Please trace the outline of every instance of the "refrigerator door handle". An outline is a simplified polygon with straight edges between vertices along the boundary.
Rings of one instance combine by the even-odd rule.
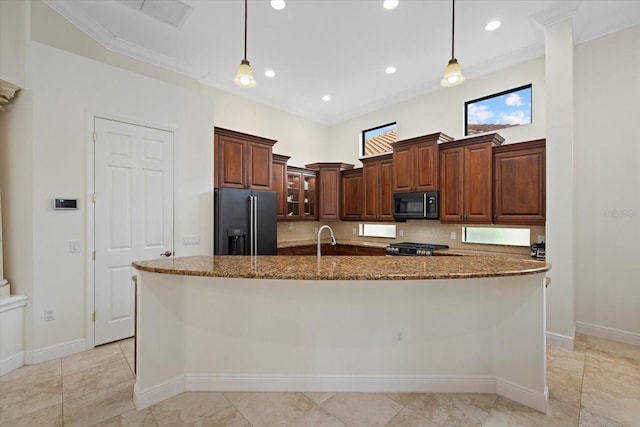
[[[250,255],[253,255],[254,250],[253,243],[253,237],[255,233],[254,224],[254,198],[251,194],[249,197],[249,202],[250,206],[249,211],[249,228],[250,226],[249,235],[249,245]]]
[[[254,209],[253,213],[254,229],[254,236],[253,234],[254,246],[253,255],[258,255],[258,200],[257,196],[253,196],[254,200]]]

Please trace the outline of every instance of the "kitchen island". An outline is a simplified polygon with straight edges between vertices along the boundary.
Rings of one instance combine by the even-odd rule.
[[[138,271],[135,403],[140,409],[187,390],[198,391],[432,392],[463,392],[496,393],[546,413],[547,401],[545,373],[545,273],[551,267],[543,262],[505,257],[457,256],[411,257],[308,256],[206,256],[134,262]]]

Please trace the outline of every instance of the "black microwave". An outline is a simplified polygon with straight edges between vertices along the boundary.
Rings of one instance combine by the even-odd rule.
[[[404,221],[407,219],[439,219],[439,191],[428,191],[426,192],[418,192],[394,193],[394,218],[398,221]]]

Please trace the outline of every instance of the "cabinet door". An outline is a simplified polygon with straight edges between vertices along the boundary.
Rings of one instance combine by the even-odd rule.
[[[361,170],[358,174],[346,174],[342,175],[342,220],[358,220],[362,218],[363,208],[363,200],[364,196],[363,191],[363,174]]]
[[[276,192],[276,211],[278,219],[285,219],[287,212],[287,188],[286,181],[287,183],[286,161],[274,161],[272,167],[272,187]]]
[[[379,175],[378,173],[379,165],[377,162],[363,164],[363,175],[364,195],[363,206],[364,206],[362,218],[365,219],[378,219],[379,211],[379,199],[378,195],[379,191]]]
[[[453,148],[440,150],[440,219],[444,222],[448,221],[459,222],[463,220],[463,148]]]
[[[393,170],[393,162],[389,160],[380,162],[379,167],[379,219],[392,221],[394,220],[393,213],[393,194],[392,190]]]
[[[340,220],[339,198],[340,192],[340,168],[324,168],[319,171],[319,205],[320,210],[319,215],[319,219],[324,220]]]
[[[248,152],[248,176],[249,188],[260,190],[271,190],[271,178],[272,174],[271,170],[272,164],[272,151],[271,147],[260,143],[248,142],[247,146]]]
[[[545,225],[545,150],[544,143],[538,143],[532,147],[526,146],[513,149],[509,146],[501,147],[509,150],[494,153],[494,222],[502,224]]]
[[[216,149],[215,152],[217,157],[214,163],[218,169],[214,175],[216,179],[214,184],[216,187],[239,188],[246,188],[247,181],[245,165],[247,164],[246,147],[246,141],[241,139],[223,135],[216,135],[215,140]]]
[[[299,219],[301,215],[300,203],[301,183],[302,178],[300,173],[287,173],[287,215],[286,213],[287,219]]]
[[[406,192],[413,191],[413,170],[414,162],[412,158],[412,147],[406,146],[408,147],[395,148],[393,152],[393,170],[394,192]]]
[[[467,222],[482,223],[490,223],[492,219],[492,153],[490,144],[479,144],[476,145],[464,147],[464,167],[463,171],[464,175],[464,200],[463,204],[464,214],[463,220]]]
[[[438,190],[438,147],[437,142],[416,145],[412,151],[414,160],[413,177],[414,182],[412,191],[429,191]]]
[[[317,208],[316,210],[317,203],[316,180],[316,174],[304,173],[302,175],[302,189],[301,187],[302,194],[301,198],[302,202],[302,213],[303,219],[315,220],[317,217]]]

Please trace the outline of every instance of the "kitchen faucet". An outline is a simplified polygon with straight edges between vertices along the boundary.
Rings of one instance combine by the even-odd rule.
[[[321,249],[320,242],[321,234],[324,229],[328,229],[330,232],[330,244],[332,245],[336,245],[336,242],[335,237],[333,231],[329,225],[324,225],[318,230],[317,237],[317,257],[319,258],[321,255]]]

